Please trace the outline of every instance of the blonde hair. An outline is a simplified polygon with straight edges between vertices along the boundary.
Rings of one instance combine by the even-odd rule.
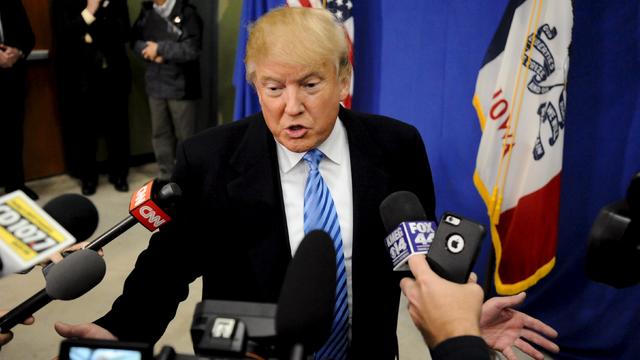
[[[263,59],[267,59],[288,64],[318,67],[327,62],[335,62],[339,81],[347,79],[351,76],[351,65],[349,61],[349,47],[344,28],[328,10],[299,7],[281,7],[268,12],[248,27],[249,36],[246,48],[245,64],[247,81],[251,83],[255,80],[255,73],[256,63]]]

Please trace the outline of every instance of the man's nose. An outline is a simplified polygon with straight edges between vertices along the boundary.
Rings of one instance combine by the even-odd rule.
[[[301,99],[301,94],[299,90],[293,87],[286,89],[286,95],[285,114],[292,116],[298,115],[304,112],[304,107],[303,103]]]

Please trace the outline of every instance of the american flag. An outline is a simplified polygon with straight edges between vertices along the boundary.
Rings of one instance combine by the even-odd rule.
[[[347,38],[349,47],[349,61],[353,68],[354,52],[354,22],[352,14],[353,1],[349,0],[286,0],[287,6],[296,7],[302,7],[325,8],[332,12],[339,21],[343,24]],[[349,94],[343,104],[347,108],[351,108],[354,76],[352,74]]]

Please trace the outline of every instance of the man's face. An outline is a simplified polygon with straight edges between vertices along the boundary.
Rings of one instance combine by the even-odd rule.
[[[296,65],[284,64],[266,59],[256,64],[254,82],[267,126],[277,141],[291,151],[296,152],[305,152],[318,146],[330,135],[336,120],[339,108],[339,104],[348,94],[349,79],[338,81],[336,67],[328,62],[318,68],[312,68]]]

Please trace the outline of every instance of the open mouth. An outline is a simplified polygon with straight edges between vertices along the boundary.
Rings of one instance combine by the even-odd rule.
[[[289,136],[293,138],[298,138],[304,136],[308,130],[308,129],[303,126],[299,125],[293,125],[286,128],[286,131]]]

